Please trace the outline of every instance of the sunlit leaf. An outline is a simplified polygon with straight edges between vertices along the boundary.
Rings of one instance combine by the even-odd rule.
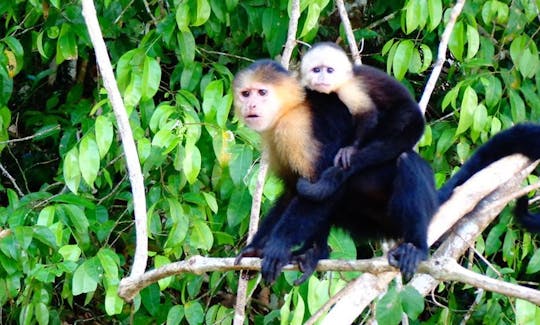
[[[101,115],[96,118],[95,127],[95,136],[100,158],[103,158],[107,153],[112,143],[114,134],[112,122],[106,117]]]
[[[101,266],[98,259],[94,257],[87,260],[82,263],[75,271],[73,275],[72,284],[72,291],[74,296],[84,293],[92,292],[97,289],[97,285],[102,274]]]
[[[144,62],[142,80],[142,100],[147,100],[153,97],[157,93],[159,86],[161,78],[161,67],[156,59],[148,56],[146,56]]]
[[[212,232],[206,223],[200,220],[193,220],[190,231],[189,236],[189,241],[190,245],[197,249],[208,250],[212,248],[213,242],[213,236]]]
[[[404,40],[399,43],[396,49],[393,60],[392,69],[395,77],[399,80],[403,79],[408,69],[411,59],[413,53],[414,45],[411,40]]]
[[[100,164],[100,156],[98,146],[93,136],[88,135],[83,137],[80,144],[79,149],[79,155],[78,159],[80,171],[83,178],[88,185],[92,187],[97,176],[99,170]]]
[[[189,4],[186,0],[186,2],[182,2],[177,6],[176,11],[176,16],[175,14],[176,21],[178,28],[181,32],[187,31],[189,30],[190,16],[190,11]]]
[[[77,193],[80,184],[81,178],[81,172],[79,166],[79,152],[76,146],[67,153],[64,159],[63,170],[64,181],[66,182],[66,185],[73,193]]]

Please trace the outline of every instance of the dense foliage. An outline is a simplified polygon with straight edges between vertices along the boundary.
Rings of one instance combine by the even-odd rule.
[[[163,280],[144,289],[131,307],[117,296],[118,281],[129,272],[134,250],[131,190],[113,113],[103,89],[78,1],[56,0],[0,1],[0,161],[2,169],[0,196],[0,323],[43,324],[89,318],[97,322],[192,324],[231,323],[238,276],[235,272],[216,272],[205,275],[184,274]],[[231,81],[236,70],[256,58],[280,56],[289,23],[288,0],[190,0],[122,1],[96,0],[98,15],[130,118],[145,179],[149,220],[150,266],[155,267],[194,255],[233,256],[244,245],[254,184],[259,164],[258,136],[237,121],[232,111]],[[537,35],[540,30],[539,2],[532,0],[469,0],[450,40],[450,54],[426,115],[429,125],[420,147],[421,154],[433,164],[439,184],[484,140],[516,122],[540,119],[540,69]],[[363,39],[363,62],[383,68],[408,85],[419,98],[437,53],[437,46],[453,2],[446,0],[377,1],[347,3],[357,40]],[[531,321],[539,311],[531,304],[457,284],[440,284],[436,299],[419,297],[413,289],[400,292],[392,287],[373,310],[384,325],[399,322],[402,310],[419,322],[457,322],[466,317],[489,324]],[[253,297],[248,312],[250,323],[301,323],[356,274],[322,274],[299,287],[290,286],[296,274],[288,273],[270,288],[251,279]],[[537,239],[518,228],[507,211],[478,241],[475,248],[486,260],[468,260],[473,270],[510,281],[527,281],[537,287],[540,258]],[[302,0],[298,39],[304,42],[345,39],[334,4],[328,0]],[[355,258],[357,249],[346,235],[337,231],[330,238],[334,257]],[[264,190],[263,210],[267,210],[281,189],[279,181],[270,177]],[[372,256],[375,244],[359,248],[359,256]]]

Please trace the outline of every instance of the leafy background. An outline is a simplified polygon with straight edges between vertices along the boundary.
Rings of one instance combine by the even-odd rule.
[[[0,1],[0,161],[3,173],[0,184],[0,323],[55,324],[85,320],[101,323],[231,324],[238,276],[235,272],[215,272],[204,275],[185,274],[165,279],[143,290],[131,306],[117,296],[118,281],[129,272],[134,252],[133,202],[115,119],[103,88],[78,1]],[[279,58],[286,37],[289,18],[289,1],[239,0],[114,1],[94,1],[132,127],[145,180],[149,221],[150,267],[156,267],[197,254],[212,256],[234,256],[245,243],[252,193],[259,165],[259,137],[237,121],[232,111],[231,81],[236,71],[258,57]],[[426,115],[428,127],[420,145],[420,153],[432,164],[439,185],[480,145],[500,130],[524,120],[536,121],[540,118],[538,35],[539,29],[539,0],[468,0],[448,44],[450,52]],[[347,1],[348,12],[358,40],[363,39],[363,62],[383,69],[402,81],[417,96],[422,93],[453,1],[437,0],[381,1]],[[373,309],[362,314],[363,320],[376,316],[379,322],[389,324],[400,322],[402,310],[416,323],[452,323],[467,320],[486,324],[525,322],[537,318],[538,308],[522,301],[447,282],[425,300],[416,293],[391,288]],[[291,285],[296,275],[290,271],[270,288],[258,283],[257,277],[250,281],[253,297],[247,313],[250,323],[300,324],[356,274],[324,273],[298,288]],[[537,287],[540,258],[537,238],[520,230],[507,210],[485,234],[477,239],[474,249],[486,260],[464,259],[474,271]],[[302,0],[298,39],[310,43],[321,40],[339,40],[347,47],[337,11],[330,0]],[[343,232],[333,231],[330,241],[335,258],[369,257],[380,252],[377,243],[357,248]],[[264,187],[263,211],[267,210],[282,189],[279,181],[271,177]],[[293,64],[306,47],[298,46]]]

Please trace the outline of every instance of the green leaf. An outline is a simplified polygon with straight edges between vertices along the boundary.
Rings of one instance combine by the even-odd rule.
[[[305,312],[305,306],[304,301],[301,295],[296,292],[295,291],[295,295],[296,301],[295,306],[290,324],[291,325],[302,325],[303,323],[304,316]]]
[[[158,131],[163,128],[168,121],[170,116],[171,115],[176,112],[176,109],[168,103],[164,102],[166,103],[161,103],[157,106],[152,115],[150,119],[149,126],[152,132],[156,133]]]
[[[198,220],[193,220],[190,233],[189,240],[191,246],[198,249],[206,250],[206,251],[211,249],[213,244],[213,236],[212,232],[208,226],[204,221]]]
[[[308,10],[306,18],[301,32],[299,38],[303,37],[307,34],[313,29],[317,26],[318,22],[321,12],[322,8],[317,3],[313,3],[308,6]]]
[[[166,325],[179,325],[183,319],[184,317],[184,307],[181,305],[175,305],[170,308],[167,317]]]
[[[252,198],[247,188],[244,187],[240,189],[233,191],[231,197],[227,206],[227,222],[230,227],[235,227],[243,221],[249,216],[251,206],[251,202]]]
[[[473,121],[472,128],[474,131],[481,132],[485,130],[488,124],[488,113],[486,108],[483,104],[479,104],[474,111]]]
[[[65,261],[71,261],[75,262],[78,261],[81,255],[82,251],[77,245],[63,245],[58,251],[58,253],[60,253]]]
[[[450,38],[448,46],[453,55],[460,61],[462,61],[465,42],[466,41],[465,37],[464,26],[462,21],[458,21],[455,25]]]
[[[512,229],[507,229],[506,233],[505,234],[502,252],[503,254],[503,259],[509,264],[507,265],[512,265],[516,256],[517,245],[518,243],[516,231]]]
[[[341,259],[345,260],[352,259],[356,259],[357,254],[356,247],[354,241],[349,234],[342,230],[333,228],[332,227],[328,241],[328,245],[332,248],[331,253],[331,257],[334,259]]]
[[[329,297],[329,280],[320,281],[316,276],[311,276],[308,281],[308,286],[307,303],[310,314],[314,314],[316,312],[328,301]]]
[[[209,192],[204,192],[202,193],[209,207],[213,213],[217,213],[218,209],[218,206],[217,201],[215,197],[215,193]]]
[[[190,16],[190,10],[188,2],[183,2],[178,5],[178,6],[176,10],[176,16],[175,14],[176,22],[178,27],[181,32],[187,31],[189,30]]]
[[[178,200],[168,199],[170,218],[172,219],[172,227],[165,243],[165,247],[169,248],[173,248],[181,246],[183,244],[189,229],[189,219]]]
[[[398,43],[393,60],[392,68],[394,76],[399,80],[403,79],[408,69],[412,56],[414,47],[414,43],[410,40],[405,40]]]
[[[38,324],[43,325],[49,324],[49,308],[46,304],[41,302],[36,302],[38,303],[33,303],[35,316],[38,323]]]
[[[250,169],[253,159],[253,154],[252,150],[248,147],[244,145],[234,145],[231,147],[232,159],[229,165],[229,173],[234,184],[238,185],[242,183],[246,175],[246,171]]]
[[[81,180],[81,172],[79,166],[79,152],[76,146],[67,153],[64,159],[63,170],[63,174],[66,185],[72,192],[76,194],[78,190]]]
[[[202,306],[199,302],[195,301],[190,301],[184,304],[184,308],[185,316],[190,325],[198,325],[203,323],[204,319],[204,310]]]
[[[191,25],[194,26],[199,26],[203,24],[207,21],[210,16],[211,12],[211,8],[208,0],[194,0],[192,1],[196,1],[196,10],[195,15],[192,15],[192,21]]]
[[[390,288],[386,294],[380,299],[376,306],[376,318],[379,324],[391,325],[400,323],[403,311],[400,296],[395,288]]]
[[[485,102],[488,107],[494,107],[499,104],[502,97],[502,85],[500,79],[494,76],[487,76],[480,79],[480,80],[485,90]]]
[[[112,143],[114,134],[113,129],[113,124],[109,119],[102,115],[101,115],[96,118],[95,127],[95,136],[100,158],[104,158],[110,147]]]
[[[118,262],[118,258],[115,252],[109,248],[102,248],[98,251],[97,256],[104,271],[104,273],[108,280],[116,283],[119,281]]]
[[[469,59],[474,57],[477,53],[480,47],[480,36],[477,30],[477,29],[470,25],[467,25],[467,32],[466,30],[467,36],[467,58]]]
[[[183,162],[183,168],[182,170],[187,179],[190,184],[193,184],[196,180],[200,172],[201,168],[201,154],[198,148],[193,144],[187,143],[185,149],[185,156]]]
[[[540,250],[538,249],[537,249],[529,261],[526,269],[526,273],[529,274],[533,274],[539,272],[540,272]]]
[[[442,19],[443,10],[442,5],[442,1],[440,0],[428,0],[427,2],[428,14],[428,31],[432,31],[438,26]]]
[[[194,61],[195,55],[196,44],[193,35],[190,30],[186,30],[181,32],[177,34],[178,44],[178,48],[180,52],[180,56],[184,65],[186,65]]]
[[[478,98],[476,93],[472,87],[468,86],[465,90],[463,97],[460,111],[460,115],[456,135],[458,135],[464,132],[472,126],[473,120],[474,112],[478,105]]]
[[[6,44],[13,55],[15,59],[15,63],[10,60],[8,68],[11,77],[12,77],[18,74],[22,70],[24,63],[24,49],[22,45],[19,40],[11,36],[6,36],[3,40]]]
[[[77,45],[76,38],[76,34],[71,30],[71,26],[67,23],[63,23],[61,29],[57,44],[57,48],[56,63],[59,64],[66,60],[73,60],[77,59],[78,55]]]
[[[45,226],[49,226],[53,224],[55,213],[56,207],[53,205],[44,208],[40,211],[36,224],[36,225]]]
[[[516,299],[515,303],[516,315],[516,324],[540,324],[540,307],[535,305],[528,301],[520,299]]]
[[[517,123],[517,122],[521,122],[526,120],[526,111],[525,104],[519,93],[511,89],[509,91],[510,106],[511,108],[512,120]]]
[[[105,309],[106,313],[110,316],[115,315],[122,313],[123,308],[124,304],[124,300],[118,296],[118,285],[111,285],[106,288],[105,303]]]
[[[202,108],[205,115],[205,121],[214,121],[216,114],[216,107],[222,99],[223,95],[223,80],[214,80],[208,84],[204,91],[203,98]]]
[[[87,260],[80,265],[75,271],[73,275],[72,284],[72,291],[74,296],[84,293],[94,292],[97,288],[99,281],[102,276],[101,266],[97,258],[94,257]]]
[[[161,68],[157,60],[154,58],[146,56],[144,62],[142,80],[142,89],[141,87],[142,94],[141,99],[146,100],[150,99],[157,93],[159,86],[161,78]]]
[[[403,311],[407,314],[410,319],[417,319],[424,309],[424,297],[414,288],[410,286],[405,286],[402,291],[399,292],[402,308],[403,306]]]
[[[89,238],[88,233],[89,223],[83,209],[78,206],[70,204],[61,205],[64,211],[65,211],[74,229],[74,234],[80,245],[89,244]]]
[[[100,156],[98,146],[95,140],[93,135],[88,134],[82,138],[79,148],[79,167],[82,176],[85,181],[90,187],[94,187],[94,182],[96,178],[99,171],[100,163]]]

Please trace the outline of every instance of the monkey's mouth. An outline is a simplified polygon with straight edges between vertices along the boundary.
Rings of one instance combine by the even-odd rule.
[[[322,83],[317,83],[313,85],[313,89],[316,90],[320,92],[324,92],[326,93],[330,92],[331,86],[330,84]]]
[[[255,119],[259,118],[259,115],[255,114],[252,114],[248,115],[244,118],[249,119]]]

